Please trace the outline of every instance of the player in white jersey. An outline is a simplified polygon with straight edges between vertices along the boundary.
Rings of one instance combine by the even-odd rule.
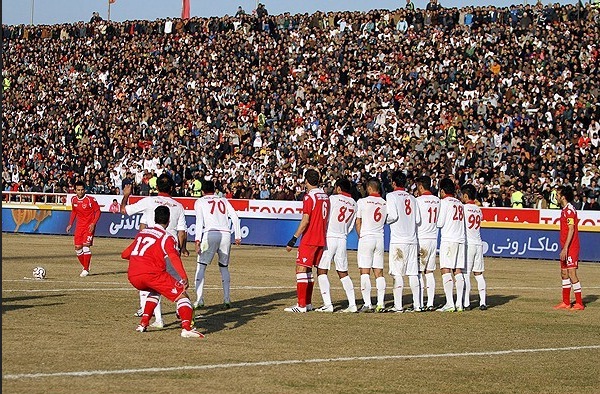
[[[428,176],[423,176],[416,179],[417,191],[417,202],[421,215],[421,221],[419,225],[417,234],[419,245],[420,269],[425,272],[425,278],[427,297],[427,305],[426,310],[431,311],[435,310],[434,301],[436,284],[434,274],[436,266],[436,260],[437,240],[439,231],[437,225],[437,219],[439,215],[440,205],[440,199],[431,193],[431,178]]]
[[[178,240],[178,248],[182,256],[190,256],[186,246],[187,242],[187,227],[185,219],[185,213],[183,205],[172,198],[171,194],[174,188],[174,182],[168,174],[162,174],[157,180],[157,188],[159,192],[158,196],[145,197],[133,204],[129,205],[127,204],[131,191],[132,185],[126,185],[123,189],[123,197],[121,203],[121,214],[133,215],[137,213],[143,213],[140,222],[140,231],[147,227],[154,227],[156,224],[154,220],[154,213],[157,206],[168,206],[170,213],[170,220],[166,230],[170,234]],[[151,326],[161,328],[164,326],[161,309],[160,298],[154,311],[155,321]],[[145,291],[140,291],[140,309],[136,312],[135,316],[141,316],[149,292]],[[173,277],[181,279],[167,257],[167,270]]]
[[[323,306],[314,310],[318,312],[333,312],[333,307],[330,292],[330,283],[327,276],[332,260],[335,262],[335,267],[349,303],[348,307],[340,312],[357,312],[353,283],[348,273],[347,244],[347,236],[352,230],[356,221],[357,204],[350,194],[352,186],[348,179],[338,179],[335,184],[334,189],[334,195],[330,196],[330,211],[326,237],[326,246],[317,268],[318,280],[319,286],[323,300]]]
[[[197,199],[194,206],[196,217],[195,249],[198,254],[195,282],[197,297],[194,308],[204,307],[203,289],[206,269],[218,252],[218,263],[221,275],[224,295],[224,302],[223,306],[227,309],[231,307],[230,292],[230,275],[229,268],[231,244],[231,234],[229,220],[230,218],[233,227],[236,246],[241,244],[241,232],[240,221],[232,205],[226,198],[216,196],[214,182],[210,180],[203,180],[202,185],[203,197]]]
[[[440,213],[437,221],[437,225],[440,229],[440,264],[444,291],[446,298],[446,302],[444,306],[437,311],[446,312],[463,311],[463,305],[464,278],[463,271],[465,268],[465,239],[464,208],[462,203],[458,199],[454,197],[455,189],[454,183],[450,178],[445,178],[440,181],[440,194],[442,198],[440,204]],[[456,303],[454,302],[453,291],[454,284],[452,277],[453,272],[457,294]]]
[[[371,299],[371,284],[370,273],[372,269],[376,278],[377,302],[374,312],[384,312],[385,307],[384,300],[386,288],[386,283],[383,275],[384,261],[384,226],[387,214],[386,202],[381,196],[381,182],[376,178],[370,178],[367,182],[367,188],[368,196],[358,200],[357,205],[358,209],[355,228],[359,238],[357,255],[358,265],[361,276],[361,291],[364,303],[359,312],[369,312],[373,311]]]
[[[417,225],[421,222],[421,217],[416,200],[411,194],[406,191],[406,175],[401,171],[394,171],[391,176],[391,180],[394,190],[386,195],[387,211],[387,222],[390,226],[389,263],[389,273],[394,279],[393,295],[394,305],[387,311],[399,313],[404,311],[402,302],[403,282],[404,275],[408,276],[413,298],[413,306],[412,311],[422,311],[422,292],[423,288],[420,273],[418,254]]]
[[[471,288],[470,277],[472,271],[477,282],[480,303],[479,310],[487,310],[486,299],[486,283],[483,274],[484,270],[483,249],[483,245],[480,232],[481,223],[483,216],[481,209],[475,202],[476,194],[476,190],[474,186],[470,184],[466,184],[461,188],[462,194],[462,200],[464,204],[466,233],[466,267],[464,309],[470,308],[470,292]]]

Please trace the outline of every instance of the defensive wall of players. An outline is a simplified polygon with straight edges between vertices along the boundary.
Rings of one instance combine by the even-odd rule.
[[[559,251],[558,238],[558,222],[561,210],[514,209],[510,208],[482,208],[484,219],[481,232],[484,243],[484,255],[491,257],[546,259],[557,259]],[[284,246],[297,227],[301,214],[302,203],[297,201],[252,200],[231,200],[241,220],[243,243],[254,245]],[[64,203],[48,203],[43,199],[38,199],[36,204],[29,199],[15,199],[9,202],[3,197],[4,203],[2,209],[2,232],[8,232],[64,235],[64,229],[69,222],[70,207]],[[108,212],[114,196],[108,195],[94,195],[101,206],[103,213],[96,227],[96,235],[102,237],[133,238],[139,228],[139,215],[127,217],[118,213]],[[600,211],[578,211],[581,247],[580,260],[600,263]],[[195,233],[195,219],[193,215],[193,206],[194,198],[176,198],[186,207],[186,218],[188,226],[188,239],[193,241]],[[358,240],[354,231],[348,237],[348,249],[356,250]],[[389,230],[386,225],[385,238],[385,246],[389,244]],[[65,195],[64,201],[70,201],[70,195]],[[63,201],[56,195],[53,201]],[[132,196],[129,202],[134,202],[137,197]]]

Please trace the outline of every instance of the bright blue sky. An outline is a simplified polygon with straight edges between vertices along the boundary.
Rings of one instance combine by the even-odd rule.
[[[11,25],[20,24],[30,24],[33,4],[33,24],[55,24],[68,22],[89,21],[93,11],[97,11],[106,20],[109,0],[2,0],[2,23]],[[343,10],[393,9],[404,7],[406,0],[260,0],[266,7],[270,14],[278,14],[288,11],[292,13],[312,13],[318,10],[322,11]],[[137,19],[152,20],[169,17],[181,17],[181,0],[117,0],[111,7],[111,20],[120,21]],[[191,15],[200,17],[234,15],[240,4],[247,13],[256,7],[256,0],[191,0]],[[462,7],[468,5],[487,5],[506,6],[523,3],[518,1],[494,0],[438,0],[445,7]],[[554,1],[542,0],[544,4],[554,3],[567,4],[576,4],[576,0],[560,0]],[[417,8],[424,8],[429,0],[413,0]],[[525,3],[534,4],[538,0],[524,0]]]

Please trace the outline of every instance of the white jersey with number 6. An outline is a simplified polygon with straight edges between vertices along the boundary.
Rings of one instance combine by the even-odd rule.
[[[360,236],[362,238],[366,236],[383,236],[385,223],[387,215],[387,209],[386,202],[381,196],[370,195],[366,197],[359,199],[357,203],[358,210],[357,211],[357,218],[360,218],[362,223],[361,225]]]

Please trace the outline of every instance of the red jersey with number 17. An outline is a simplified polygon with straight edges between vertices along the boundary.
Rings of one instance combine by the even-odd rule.
[[[578,253],[580,249],[580,245],[578,233],[578,219],[576,210],[570,202],[561,210],[560,225],[560,244],[564,247],[566,241],[568,236],[568,225],[574,225],[574,232],[569,249],[569,251],[577,252]]]
[[[303,233],[301,238],[300,245],[322,246],[326,246],[326,235],[329,216],[329,206],[330,204],[329,197],[321,188],[315,188],[305,194],[303,201],[303,214],[310,215],[309,224]]]

